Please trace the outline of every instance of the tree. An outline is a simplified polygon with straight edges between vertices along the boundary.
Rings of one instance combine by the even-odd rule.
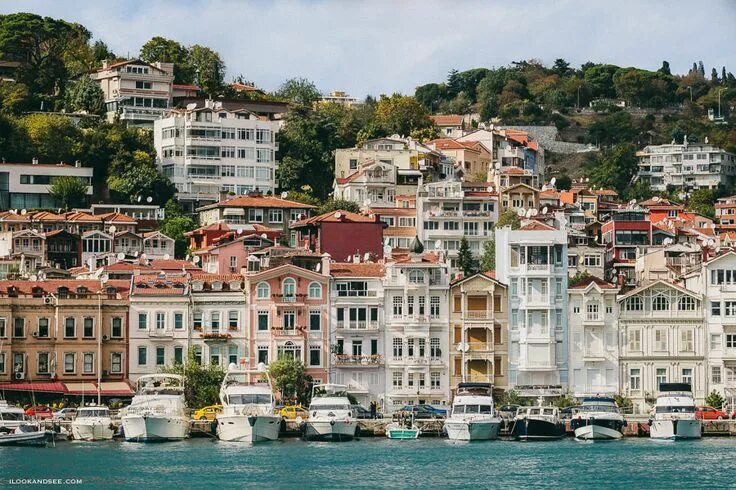
[[[569,277],[568,286],[569,287],[575,286],[592,277],[594,277],[586,271],[579,271],[574,274],[570,279]]]
[[[25,110],[31,109],[28,103],[29,94],[27,86],[21,83],[5,82],[0,81],[0,113],[5,114],[12,114],[19,115]]]
[[[461,240],[460,247],[458,254],[458,263],[459,267],[463,272],[464,276],[467,277],[475,273],[476,271],[475,261],[474,260],[467,239],[463,236]]]
[[[717,391],[713,390],[709,395],[707,395],[704,401],[706,406],[709,406],[717,409],[721,409],[725,402],[724,398]]]
[[[165,366],[161,369],[161,373],[176,374],[184,377],[184,392],[187,405],[192,408],[219,404],[219,391],[226,372],[218,365],[207,363],[203,366],[196,356],[195,350],[193,348],[189,350],[185,364],[177,364]]]
[[[511,209],[506,209],[500,216],[496,224],[495,228],[498,229],[508,226],[513,230],[519,229],[521,225],[521,221],[519,216],[515,211]]]
[[[299,360],[289,357],[284,357],[270,363],[268,370],[269,375],[272,379],[273,385],[280,392],[282,402],[292,398],[303,405],[308,405],[311,397],[310,391],[313,381],[311,377],[306,372],[304,364]]]
[[[76,143],[81,137],[80,130],[72,123],[70,119],[60,115],[42,114],[31,114],[18,120],[19,127],[27,142],[27,159],[38,158],[41,163],[58,163],[62,161],[69,162],[74,160],[76,155]]]
[[[436,111],[445,99],[447,89],[444,84],[432,83],[416,87],[414,96],[417,101],[430,112]]]
[[[688,209],[704,216],[711,218],[715,218],[715,211],[714,204],[718,196],[715,191],[711,189],[702,188],[694,190],[690,193],[687,202]]]
[[[406,96],[399,94],[395,94],[389,97],[382,94],[377,104],[375,112],[376,118],[376,123],[388,134],[396,134],[404,136],[410,135],[414,130],[433,127],[433,123],[424,107],[416,101],[414,97]]]
[[[556,189],[561,191],[564,190],[570,190],[572,185],[572,180],[568,174],[564,173],[556,178],[555,187]]]
[[[193,45],[188,50],[188,59],[195,76],[195,83],[205,92],[210,95],[217,94],[222,90],[226,66],[219,53],[207,47],[199,45]]]
[[[492,239],[483,243],[483,249],[480,258],[480,272],[486,272],[491,271],[496,269],[495,256],[495,252],[496,248],[495,239]]]
[[[570,64],[565,60],[561,58],[557,58],[554,62],[552,69],[554,72],[561,76],[568,76],[571,72]]]
[[[614,189],[621,195],[625,193],[638,169],[638,161],[635,154],[636,148],[634,145],[618,144],[596,156],[592,156],[590,161],[586,164],[586,168],[590,177],[590,183],[596,187]]]
[[[322,214],[330,212],[342,210],[355,213],[360,213],[360,205],[352,201],[340,199],[328,199],[318,210],[318,214]]]
[[[617,65],[599,64],[590,67],[584,71],[584,78],[587,85],[591,88],[593,98],[614,98],[616,94],[613,79],[614,74],[620,69]]]
[[[160,229],[161,233],[175,240],[175,258],[182,258],[185,256],[189,241],[184,234],[197,228],[196,223],[191,217],[185,215],[182,210],[177,201],[172,198],[165,204],[165,218]]]
[[[78,80],[67,85],[65,96],[65,109],[69,112],[85,112],[89,114],[102,115],[105,113],[105,109],[104,94],[98,83],[94,81],[87,75],[82,75]]]
[[[73,207],[81,207],[86,204],[87,184],[77,177],[69,176],[59,176],[54,179],[49,189],[49,193],[60,205],[63,209],[67,210]]]
[[[662,62],[662,66],[658,71],[666,75],[672,75],[669,62],[665,60],[665,61]]]
[[[160,173],[154,164],[152,156],[144,151],[137,150],[133,152],[132,159],[123,166],[122,170],[110,175],[107,180],[109,190],[116,194],[116,200],[132,203],[138,203],[140,198],[145,199],[151,197],[154,204],[164,205],[174,194],[176,189],[167,177]]]
[[[635,139],[638,133],[631,115],[626,112],[614,112],[616,113],[606,115],[601,118],[597,119],[590,125],[588,130],[591,143],[605,146],[623,142],[630,142]]]
[[[321,98],[321,94],[313,82],[305,78],[293,78],[285,81],[276,92],[275,95],[284,99],[294,104],[310,106]]]
[[[141,48],[139,58],[147,63],[162,62],[174,63],[174,83],[190,84],[194,82],[195,78],[195,73],[189,57],[189,50],[177,41],[172,40],[159,36],[155,36],[144,44]]]

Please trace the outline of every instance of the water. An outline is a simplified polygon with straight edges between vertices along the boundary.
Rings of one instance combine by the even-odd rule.
[[[348,443],[310,443],[297,440],[287,440],[253,446],[202,439],[159,444],[62,442],[54,448],[0,448],[0,486],[6,486],[12,478],[81,478],[84,487],[143,488],[235,488],[250,487],[269,488],[424,487],[484,487],[621,488],[734,488],[736,484],[736,439],[712,438],[696,441],[660,442],[643,439],[589,443],[571,440],[525,443],[505,441],[454,443],[444,439],[426,438],[414,441],[392,441],[382,438],[366,438]]]

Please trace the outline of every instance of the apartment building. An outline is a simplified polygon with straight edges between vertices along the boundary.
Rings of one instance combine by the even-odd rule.
[[[640,208],[630,208],[626,209],[611,211],[611,219],[602,224],[602,241],[606,248],[606,268],[611,271],[611,279],[618,283],[618,279],[613,277],[613,273],[624,276],[624,282],[630,285],[635,284],[635,265],[638,249],[645,249],[652,244],[652,233],[653,229],[648,210]]]
[[[331,277],[330,292],[330,343],[332,347],[329,377],[329,381],[348,386],[347,391],[355,397],[359,404],[366,407],[374,400],[383,406],[386,392],[385,351],[385,318],[383,281],[384,273],[383,265],[376,263],[347,263],[333,262],[329,264]]]
[[[715,213],[718,227],[718,231],[723,232],[732,231],[736,231],[736,196],[730,196],[717,199],[715,206]]]
[[[388,226],[375,215],[364,215],[343,210],[339,210],[304,219],[290,225],[290,229],[297,232],[297,243],[311,251],[320,254],[326,253],[336,260],[341,261],[354,260],[377,260],[383,258],[383,229]]]
[[[495,273],[491,271],[462,278],[453,282],[450,288],[450,299],[452,307],[450,314],[450,324],[451,346],[450,350],[451,380],[451,389],[455,389],[459,382],[476,382],[491,383],[496,390],[504,390],[508,387],[507,378],[508,356],[508,299],[506,286],[495,280]]]
[[[511,230],[509,226],[496,230],[496,279],[508,286],[509,350],[508,385],[525,396],[556,396],[568,387],[568,332],[567,325],[568,299],[567,236],[565,231],[535,220],[525,221],[519,230]]]
[[[465,131],[465,121],[464,123],[465,116],[449,114],[450,115],[431,115],[430,117],[442,136],[448,138],[457,138],[462,136]]]
[[[455,171],[460,171],[469,180],[476,176],[482,176],[482,180],[486,180],[492,161],[492,154],[490,149],[486,148],[482,142],[476,141],[461,142],[450,138],[444,138],[442,139],[437,139],[427,142],[427,146],[441,152],[453,161]]]
[[[189,211],[203,204],[218,202],[221,192],[242,196],[256,190],[265,194],[276,190],[275,172],[277,167],[275,154],[278,149],[276,135],[279,129],[279,122],[261,118],[247,110],[230,110],[223,108],[221,103],[209,100],[205,106],[192,109],[176,109],[169,112],[167,117],[154,121],[154,144],[157,154],[157,165],[176,187],[178,199]]]
[[[91,197],[93,191],[92,186],[93,169],[89,167],[82,167],[81,164],[69,165],[61,163],[57,164],[43,164],[34,159],[32,163],[0,163],[0,209],[19,209],[58,208],[62,204],[49,194],[49,188],[53,183],[55,179],[61,176],[70,176],[75,177],[87,185],[86,194],[87,198]]]
[[[619,392],[618,361],[618,310],[617,295],[619,288],[615,285],[604,281],[598,277],[590,277],[569,286],[568,293],[569,363],[569,391],[576,397],[596,395],[613,395]]]
[[[398,169],[393,163],[368,160],[359,165],[358,169],[346,177],[336,177],[334,185],[334,199],[342,199],[358,203],[363,206],[394,207],[397,192],[415,191],[416,183],[412,178],[410,184],[397,186],[398,178]]]
[[[658,192],[666,191],[671,187],[688,191],[700,189],[714,189],[722,185],[727,186],[732,183],[736,174],[736,155],[708,143],[707,137],[705,143],[688,143],[686,136],[683,144],[650,145],[637,152],[639,170],[638,177],[642,182],[648,184],[653,191]]]
[[[415,207],[408,208],[398,207],[374,207],[370,209],[370,213],[378,216],[381,221],[387,225],[383,230],[384,244],[392,249],[408,249],[412,241],[417,235],[417,220]],[[416,201],[411,204],[415,205]]]
[[[386,382],[385,412],[391,413],[408,404],[429,403],[435,405],[447,405],[450,399],[449,354],[450,347],[448,326],[449,322],[448,306],[449,268],[440,255],[423,253],[421,243],[416,239],[409,255],[392,257],[386,261],[384,283],[385,327],[385,342],[387,350],[386,369]]]

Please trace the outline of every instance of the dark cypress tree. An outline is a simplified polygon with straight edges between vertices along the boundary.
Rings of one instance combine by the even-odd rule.
[[[705,72],[704,65],[702,61],[699,61],[698,64],[698,71],[702,77],[705,77]]]
[[[727,72],[725,66],[722,67],[721,76],[721,83],[724,83],[725,85],[727,78]]]
[[[712,82],[714,83],[718,83],[719,81],[718,73],[716,67],[712,68],[711,79]]]

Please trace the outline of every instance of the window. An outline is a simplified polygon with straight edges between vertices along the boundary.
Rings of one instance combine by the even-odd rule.
[[[64,373],[71,374],[75,373],[76,367],[76,355],[73,353],[64,353]]]
[[[261,282],[257,285],[257,298],[260,299],[268,299],[270,295],[270,288],[268,284],[269,283]]]
[[[635,297],[628,298],[625,303],[625,311],[643,311],[643,303],[641,297],[637,296],[633,296]]]
[[[718,302],[711,302],[711,315],[714,316],[720,316],[721,314],[721,305],[720,301],[716,301]]]
[[[654,332],[654,351],[667,351],[667,335],[666,330],[662,329],[656,329]]]
[[[39,352],[38,355],[37,370],[39,374],[49,374],[49,353],[45,352]],[[1,373],[4,369],[0,371]]]
[[[110,372],[117,374],[122,373],[122,353],[116,352],[111,353],[111,367]]]
[[[727,334],[726,337],[726,348],[736,348],[736,334]]]
[[[94,322],[93,318],[89,317],[87,317],[83,319],[83,337],[86,338],[90,338],[94,337]]]
[[[6,329],[6,319],[4,318],[0,318],[0,338],[5,338],[7,334]]]
[[[92,353],[84,353],[83,356],[83,372],[88,374],[89,373],[93,373],[94,371],[94,354]]]
[[[138,316],[138,328],[142,330],[147,329],[147,313],[139,313]]]
[[[652,307],[653,311],[665,311],[669,309],[669,301],[664,295],[658,295],[653,298],[652,303]]]
[[[710,337],[710,350],[720,350],[722,346],[722,338],[721,334],[711,334]]]
[[[396,371],[392,373],[392,386],[395,388],[402,388],[403,386],[403,372],[397,371]]]
[[[393,338],[393,358],[396,359],[401,359],[403,356],[403,339],[399,338]]]
[[[211,312],[210,319],[210,323],[211,331],[214,333],[219,333],[220,329],[220,312]]]
[[[269,311],[265,311],[261,310],[263,311],[258,311],[258,323],[257,323],[259,332],[260,331],[267,331],[269,327]]]
[[[296,281],[292,278],[287,278],[283,280],[282,289],[282,293],[285,300],[288,298],[292,300],[296,297]]]
[[[238,345],[234,345],[230,344],[228,348],[228,364],[237,364],[238,362]]]
[[[165,363],[165,347],[156,347],[156,365],[159,366],[163,366]]]
[[[174,363],[179,365],[183,364],[183,347],[179,346],[175,346],[177,347],[174,347]]]
[[[282,326],[284,330],[293,330],[295,327],[296,312],[292,310],[288,311],[284,311],[282,321]]]
[[[316,282],[311,282],[313,283],[310,283],[308,292],[309,294],[309,298],[316,299],[318,299],[322,297],[322,288],[321,284]]]
[[[272,223],[282,223],[283,221],[283,210],[279,209],[270,209],[269,212],[269,222]]]
[[[598,302],[589,302],[586,306],[587,320],[592,321],[599,320],[599,312],[600,306]]]
[[[629,388],[633,391],[637,391],[641,389],[641,368],[631,368],[629,371]]]
[[[424,283],[424,272],[422,271],[414,270],[409,272],[408,276],[410,284],[420,284]]]
[[[235,310],[232,310],[228,312],[228,328],[232,330],[237,330],[239,326],[239,312]]]
[[[436,390],[441,389],[441,373],[439,372],[431,372],[430,375],[430,387],[432,390]]]
[[[136,89],[140,89],[149,90],[153,87],[151,82],[143,81],[136,81]]]
[[[641,330],[637,329],[629,331],[629,350],[634,351],[641,351]]]
[[[586,254],[584,257],[584,265],[587,267],[601,267],[601,255],[598,254],[594,255],[590,254]]]
[[[662,383],[667,383],[666,368],[657,368],[656,371],[656,382],[657,390],[659,390]]]
[[[695,299],[689,296],[684,296],[679,299],[678,305],[678,311],[695,311],[696,305]]]
[[[415,300],[414,296],[407,296],[407,315],[413,315],[414,313],[414,300]]]
[[[712,366],[711,369],[711,380],[712,384],[721,384],[722,382],[721,367],[719,366]]]
[[[37,334],[39,338],[48,338],[49,336],[49,319],[47,318],[39,318],[38,323],[38,332]]]
[[[179,312],[175,312],[177,313],[174,313],[174,328],[178,330],[184,329],[183,328],[183,313]]]
[[[163,330],[165,327],[165,313],[161,312],[157,312],[155,315],[155,321],[156,329],[159,330]]]
[[[682,368],[682,380],[681,378],[682,383],[686,383],[690,385],[693,389],[694,392],[693,381],[693,369],[691,368]]]
[[[736,301],[724,301],[724,304],[725,316],[736,316]]]
[[[201,366],[202,364],[202,348],[200,345],[196,345],[193,347],[194,353],[194,359],[196,364]]]
[[[147,348],[142,346],[138,347],[138,365],[141,366],[145,366],[147,363]]]
[[[252,222],[263,222],[263,209],[257,208],[250,208],[249,211],[249,221]]]
[[[13,324],[13,338],[21,338],[25,337],[25,322],[24,318],[16,317]],[[3,328],[4,330],[4,323]]]
[[[315,346],[310,346],[309,351],[309,366],[321,366],[321,347],[317,345]]]
[[[434,337],[430,339],[430,357],[434,359],[441,358],[440,339],[438,338]]]
[[[310,331],[321,331],[321,313],[318,309],[313,311],[310,311],[309,316],[309,327]]]
[[[229,259],[229,263],[230,271],[231,273],[235,273],[237,272],[238,262],[238,257],[236,256],[231,256]]]
[[[123,329],[123,322],[122,318],[118,317],[112,318],[111,335],[112,338],[122,338],[123,334],[122,335]]]
[[[363,281],[345,281],[343,282],[337,282],[335,286],[338,294],[338,296],[344,297],[345,296],[368,296],[368,291],[367,282]]]
[[[399,317],[403,315],[403,297],[399,296],[394,296],[393,299],[393,316],[395,317]]]
[[[681,347],[682,351],[687,352],[694,352],[694,333],[692,329],[681,330]]]
[[[75,319],[73,318],[66,318],[65,321],[65,329],[64,336],[67,338],[72,338],[76,337],[76,328]]]

